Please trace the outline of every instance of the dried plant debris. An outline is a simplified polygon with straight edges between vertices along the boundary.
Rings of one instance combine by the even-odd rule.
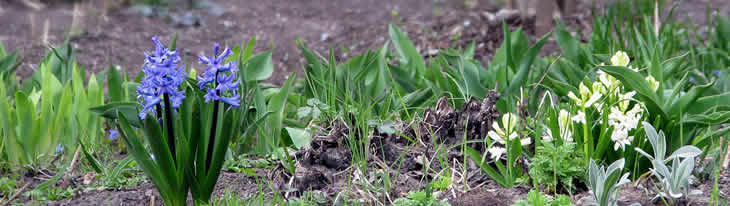
[[[311,148],[299,150],[295,155],[300,161],[297,162],[293,188],[297,189],[297,191],[305,191],[309,189],[322,189],[333,182],[331,174],[349,167],[351,160],[351,152],[344,142],[348,131],[346,125],[340,121],[333,121],[330,131],[327,135],[321,136],[316,136],[312,139]]]
[[[485,99],[479,99],[473,98],[461,106],[460,110],[453,109],[449,104],[449,99],[445,97],[440,99],[435,108],[426,108],[421,119],[408,123],[395,123],[392,129],[403,132],[397,133],[383,131],[375,126],[373,133],[369,136],[370,140],[368,163],[391,173],[399,173],[403,175],[400,181],[409,182],[408,187],[413,187],[417,189],[422,186],[418,181],[410,181],[436,178],[437,174],[430,171],[441,171],[448,168],[463,168],[462,161],[463,157],[459,146],[463,141],[480,140],[484,138],[499,114],[495,106],[501,95],[495,91],[490,91]],[[330,187],[335,187],[346,180],[346,175],[336,175],[351,172],[345,172],[352,164],[352,154],[348,142],[348,135],[358,133],[350,130],[342,119],[327,122],[329,126],[328,135],[314,136],[310,147],[296,152],[295,156],[298,160],[291,187],[299,191],[324,189]],[[478,171],[470,175],[469,180],[484,180],[478,172],[479,168],[469,166],[468,171]],[[483,143],[470,143],[469,146],[483,152],[487,149]]]
[[[464,141],[483,139],[487,136],[487,132],[492,129],[492,125],[496,118],[500,115],[495,106],[501,95],[495,91],[489,91],[487,97],[481,101],[473,98],[461,106],[461,110],[457,111],[450,107],[446,97],[441,98],[434,109],[428,108],[424,111],[423,121],[419,126],[418,130],[423,139],[425,138],[432,142],[445,145],[452,145],[460,143]],[[484,152],[486,149],[483,144],[473,143],[468,144],[479,151]]]

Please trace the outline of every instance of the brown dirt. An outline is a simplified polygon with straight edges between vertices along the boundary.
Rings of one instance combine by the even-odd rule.
[[[449,202],[454,206],[508,206],[519,200],[523,199],[529,190],[528,188],[522,187],[518,187],[506,189],[490,181],[488,185],[483,188],[475,189],[460,195],[456,198],[451,198]]]
[[[430,182],[439,177],[434,174],[449,171],[460,171],[469,176],[465,178],[473,186],[485,183],[486,178],[479,168],[471,164],[463,172],[464,164],[457,162],[465,158],[458,153],[459,147],[443,150],[462,141],[464,137],[470,140],[485,136],[495,118],[499,115],[494,106],[500,96],[494,90],[483,100],[472,99],[459,110],[455,110],[448,106],[448,98],[442,98],[434,109],[428,108],[423,116],[424,122],[412,124],[405,123],[397,126],[409,140],[396,134],[388,134],[377,131],[371,138],[367,163],[368,171],[361,171],[358,166],[352,164],[350,145],[349,141],[354,138],[361,138],[350,125],[356,125],[351,119],[331,121],[328,135],[314,136],[311,148],[299,150],[295,156],[299,159],[292,187],[300,191],[309,189],[335,191],[345,190],[351,180],[355,184],[371,184],[373,176],[368,174],[375,171],[385,172],[393,178],[395,186],[393,191],[388,191],[388,197],[377,194],[370,197],[360,197],[370,201],[378,201],[386,198],[395,199],[407,195],[409,191],[421,190]],[[454,188],[446,189],[445,194],[457,195],[456,189],[465,184],[462,180],[456,180]],[[438,156],[444,157],[448,163],[443,165]],[[464,131],[467,121],[471,129]]]
[[[159,194],[151,183],[148,182],[134,187],[115,190],[106,190],[85,192],[77,195],[70,199],[51,202],[48,205],[60,206],[67,205],[151,205],[152,198],[154,197],[155,205],[162,205],[162,201],[159,196]],[[256,194],[258,191],[258,186],[254,177],[238,173],[231,173],[225,172],[221,174],[212,197],[214,200],[222,197],[227,189],[238,194]],[[192,204],[192,200],[190,198],[187,203]],[[264,191],[270,191],[268,188]]]
[[[204,8],[193,9],[192,14],[201,15],[203,23],[201,27],[175,27],[162,17],[145,17],[116,10],[105,12],[100,0],[80,4],[84,14],[81,21],[84,29],[82,34],[71,38],[71,42],[77,50],[78,62],[86,67],[89,72],[98,72],[106,69],[109,63],[127,67],[133,77],[140,71],[144,51],[152,49],[150,38],[158,34],[165,42],[175,33],[179,34],[179,44],[185,56],[194,56],[209,50],[213,42],[236,44],[244,43],[255,35],[258,37],[256,51],[268,50],[273,45],[275,72],[269,82],[280,84],[290,73],[301,69],[301,54],[294,43],[297,37],[308,43],[311,48],[324,53],[332,46],[343,57],[356,55],[366,50],[381,47],[388,38],[387,24],[393,22],[404,28],[422,53],[426,54],[429,50],[450,47],[464,47],[473,41],[477,45],[476,58],[485,62],[492,56],[502,39],[502,29],[500,21],[489,21],[487,17],[501,9],[487,1],[480,1],[475,7],[467,8],[461,0],[442,0],[438,1],[410,0],[384,1],[375,0],[311,1],[272,0],[268,1],[244,0],[217,0],[216,3],[224,8],[225,13],[219,16]],[[22,5],[16,0],[0,0],[0,25],[4,26],[0,33],[0,40],[11,50],[19,50],[25,61],[17,73],[23,77],[30,76],[47,49],[41,43],[44,20],[49,19],[48,39],[51,45],[61,45],[71,26],[74,6],[66,1],[55,1],[43,9],[36,11]],[[687,20],[700,25],[706,24],[706,11],[708,5],[722,14],[730,13],[730,2],[722,0],[686,0],[681,3],[677,13],[680,20]],[[563,21],[574,30],[582,33],[581,38],[585,41],[590,29],[591,20],[590,4],[580,3],[577,13],[563,15]],[[511,29],[522,27],[528,35],[534,35],[535,17],[506,18]],[[550,40],[540,54],[545,55],[560,52],[557,46]],[[183,5],[172,6],[172,14],[184,14]]]
[[[627,206],[636,203],[646,206],[658,206],[665,205],[663,201],[659,200],[654,202],[651,200],[654,198],[655,194],[652,189],[647,188],[648,181],[644,180],[638,185],[633,182],[623,187],[619,193],[619,205],[625,205]],[[714,179],[709,178],[696,185],[691,185],[691,190],[698,190],[702,191],[702,194],[689,197],[683,200],[679,205],[683,205],[702,206],[709,205]],[[718,179],[720,198],[730,202],[730,171],[726,169],[721,172],[721,173]],[[584,192],[571,197],[574,204],[581,205],[586,204],[585,200],[591,196],[588,192]],[[655,181],[653,178],[651,181]]]
[[[382,46],[388,38],[388,23],[394,22],[405,30],[423,54],[433,49],[452,47],[464,47],[472,41],[478,43],[477,58],[492,56],[501,41],[503,32],[499,21],[488,21],[485,15],[489,12],[496,13],[500,8],[482,0],[476,7],[467,8],[461,0],[445,0],[435,1],[413,0],[384,1],[374,0],[349,0],[332,2],[327,0],[301,1],[276,0],[268,1],[243,0],[219,0],[215,2],[226,11],[219,17],[206,8],[196,8],[189,12],[201,16],[203,23],[198,27],[178,27],[169,23],[166,17],[144,17],[138,14],[130,14],[121,10],[103,11],[101,1],[82,2],[80,7],[84,13],[81,18],[83,33],[69,38],[77,53],[77,61],[91,72],[101,72],[111,64],[127,67],[133,78],[140,71],[144,52],[152,49],[151,37],[158,35],[166,43],[175,32],[179,35],[178,43],[183,55],[187,56],[194,67],[200,67],[191,58],[203,52],[208,53],[213,42],[236,44],[244,43],[257,35],[256,52],[273,48],[275,72],[269,82],[280,83],[292,72],[300,70],[303,60],[295,43],[298,38],[308,43],[309,47],[326,54],[330,47],[335,48],[339,57],[352,56]],[[49,25],[47,38],[51,46],[59,46],[67,37],[73,17],[73,5],[69,3],[55,3],[37,11],[28,8],[14,0],[0,0],[0,24],[5,26],[0,32],[0,39],[9,50],[19,50],[25,61],[17,73],[23,77],[30,76],[48,49],[41,43],[44,21],[48,18]],[[528,34],[534,34],[534,17],[511,16],[507,20],[511,29],[524,27]],[[177,5],[170,10],[171,14],[181,15],[187,11]],[[548,46],[546,50],[555,52],[557,48]],[[583,11],[577,19],[588,16]],[[455,36],[462,36],[456,41],[450,40]],[[589,21],[579,20],[584,24]]]
[[[98,72],[106,69],[109,63],[128,67],[132,76],[136,76],[141,67],[143,52],[153,49],[150,38],[158,34],[166,43],[174,32],[179,35],[178,45],[186,56],[198,55],[201,51],[209,53],[213,42],[236,44],[245,43],[255,35],[258,37],[256,51],[268,50],[270,46],[274,46],[275,75],[271,78],[271,82],[280,83],[292,72],[300,70],[300,54],[294,42],[298,37],[310,44],[311,48],[326,50],[336,37],[353,35],[360,30],[380,30],[387,28],[387,22],[395,21],[391,12],[397,12],[403,18],[396,20],[416,24],[423,24],[421,20],[434,16],[432,11],[436,6],[432,1],[412,0],[387,1],[363,0],[330,1],[326,0],[304,1],[274,0],[268,1],[246,0],[220,0],[216,2],[225,8],[225,13],[221,16],[212,15],[207,9],[195,9],[191,13],[200,15],[204,23],[199,27],[176,27],[166,22],[164,18],[148,17],[116,11],[104,15],[100,1],[85,3],[86,13],[84,34],[70,39],[77,51],[79,63],[86,66],[90,72]],[[45,53],[46,48],[40,44],[44,20],[49,19],[48,39],[51,45],[60,45],[66,37],[72,22],[73,6],[67,3],[56,3],[38,11],[31,10],[14,0],[0,0],[0,25],[4,26],[0,33],[0,40],[11,50],[19,50],[26,60],[17,73],[24,77],[30,75]],[[370,48],[377,47],[369,40],[388,37],[386,32],[356,39]],[[457,3],[442,3],[438,5],[447,9],[460,9],[449,6]],[[184,13],[178,8],[182,6],[172,8],[171,13]],[[358,43],[353,41],[339,42],[345,45],[354,45]],[[35,19],[35,23],[31,24],[30,18]]]

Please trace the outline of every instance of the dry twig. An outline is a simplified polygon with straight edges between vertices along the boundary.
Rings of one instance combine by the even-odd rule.
[[[30,184],[30,182],[28,182],[19,190],[18,190],[16,194],[15,194],[6,201],[0,206],[6,206],[10,204],[14,199],[18,198],[20,194],[24,193],[24,192],[28,187]]]

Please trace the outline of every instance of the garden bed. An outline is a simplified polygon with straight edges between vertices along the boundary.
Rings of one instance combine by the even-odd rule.
[[[722,167],[730,132],[730,67],[729,54],[730,21],[718,12],[728,11],[729,2],[707,1],[717,12],[695,19],[703,11],[694,0],[676,7],[681,14],[667,17],[661,27],[654,27],[653,4],[598,6],[579,3],[577,13],[564,15],[550,35],[535,36],[536,17],[483,2],[402,0],[394,1],[258,1],[203,1],[190,11],[182,3],[169,6],[126,5],[97,12],[89,8],[106,6],[102,2],[50,3],[36,11],[14,1],[0,7],[0,22],[7,27],[0,35],[0,116],[0,145],[0,201],[15,196],[13,204],[84,205],[188,205],[208,203],[215,205],[293,204],[302,205],[548,205],[590,205],[593,200],[622,205],[709,205],[730,199],[730,171]],[[665,4],[661,17],[673,14]],[[4,49],[19,50],[20,59]],[[697,24],[680,22],[688,17]],[[85,16],[80,24],[74,16]]]

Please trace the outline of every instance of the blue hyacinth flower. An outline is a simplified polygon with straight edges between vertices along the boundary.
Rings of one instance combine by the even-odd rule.
[[[240,96],[237,92],[240,79],[234,80],[238,71],[235,60],[224,64],[225,59],[232,54],[231,50],[227,47],[220,53],[220,45],[215,42],[213,49],[213,55],[209,57],[203,55],[199,56],[199,63],[207,66],[204,72],[198,78],[198,85],[202,91],[206,91],[205,102],[216,101],[221,101],[236,108],[240,106]]]
[[[57,153],[59,153],[63,151],[64,150],[64,146],[63,145],[59,143],[56,148],[55,151]]]
[[[112,141],[116,141],[114,140],[118,139],[119,133],[117,130],[111,129],[109,130],[108,131],[108,138]]]
[[[139,115],[140,119],[144,120],[148,113],[155,115],[156,105],[161,105],[163,96],[167,94],[170,99],[170,103],[173,109],[177,109],[185,97],[184,91],[179,89],[179,85],[186,80],[185,66],[177,67],[181,59],[176,50],[171,50],[163,45],[160,41],[158,37],[153,37],[153,41],[155,45],[155,51],[151,53],[145,52],[144,72],[145,76],[140,83],[137,89],[137,98],[141,100],[143,108]]]

